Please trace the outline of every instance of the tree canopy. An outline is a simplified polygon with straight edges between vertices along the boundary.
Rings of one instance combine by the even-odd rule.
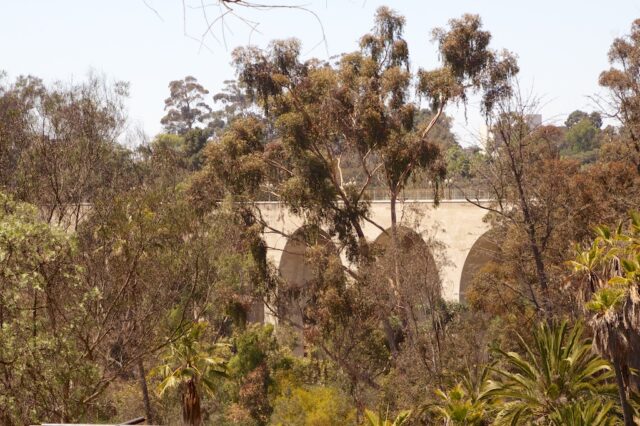
[[[430,32],[439,59],[434,64],[417,64],[405,35],[406,18],[388,7],[379,8],[356,50],[325,60],[307,57],[298,39],[275,40],[263,49],[253,46],[239,47],[229,55],[237,74],[215,96],[191,75],[171,82],[160,134],[129,136],[135,143],[126,145],[128,84],[92,75],[71,83],[46,83],[33,75],[0,81],[0,423],[12,426],[50,422],[116,423],[143,415],[148,423],[203,425],[424,425],[548,424],[553,425],[630,425],[638,421],[640,350],[638,311],[640,278],[639,153],[640,105],[637,91],[640,21],[633,22],[630,33],[614,40],[608,56],[612,66],[599,76],[605,93],[596,112],[573,111],[562,125],[543,124],[535,98],[527,98],[518,89],[519,66],[513,54],[496,48],[479,15],[465,14]],[[414,208],[411,191],[430,189],[435,209],[447,195],[466,209],[483,209],[487,230],[471,248],[457,241],[448,252],[439,236],[469,232],[464,226],[440,228],[427,209]],[[482,112],[488,128],[481,146],[461,146],[446,110],[456,105]],[[269,208],[285,209],[299,218],[299,228],[290,232],[269,223],[262,214]],[[461,300],[445,300],[446,270],[455,264],[462,269]],[[252,2],[222,2],[224,10],[263,6]],[[387,218],[372,214],[374,204],[389,209]],[[375,241],[367,238],[366,227],[377,229]],[[270,247],[272,234],[287,244]]]

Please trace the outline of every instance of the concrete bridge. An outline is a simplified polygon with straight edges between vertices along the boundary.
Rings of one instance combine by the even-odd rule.
[[[436,254],[445,260],[439,272],[442,285],[442,296],[446,301],[463,301],[465,288],[481,266],[491,259],[496,247],[486,235],[489,225],[482,221],[487,211],[465,200],[442,200],[437,208],[432,200],[406,200],[397,204],[398,224],[412,230],[425,241],[438,243],[441,253]],[[282,204],[275,202],[260,202],[258,205],[265,221],[274,230],[266,231],[264,237],[268,247],[268,257],[278,268],[281,275],[284,279],[296,281],[296,284],[304,285],[304,281],[309,279],[309,271],[305,268],[304,247],[290,238],[305,225],[301,217],[291,214]],[[388,200],[372,201],[370,210],[372,219],[379,227],[367,222],[363,224],[366,237],[371,241],[378,239],[383,233],[380,228],[387,229],[391,227],[390,205]],[[345,266],[348,261],[343,256],[342,261]]]
[[[464,301],[465,290],[479,268],[494,257],[497,248],[492,240],[486,236],[490,226],[483,221],[485,210],[463,199],[448,199],[440,201],[439,206],[435,207],[433,200],[409,200],[399,201],[397,205],[398,224],[404,228],[412,231],[432,249],[435,245],[439,253],[431,253],[445,262],[440,262],[439,276],[442,284],[442,297],[448,301]],[[273,230],[266,230],[264,236],[268,248],[267,257],[278,269],[283,278],[302,286],[310,277],[310,271],[305,266],[305,246],[291,237],[305,226],[304,219],[293,214],[282,204],[274,201],[264,201],[256,203],[266,223]],[[380,228],[387,230],[391,228],[390,200],[373,200],[370,207],[370,217],[378,226],[368,222],[363,222],[363,228],[366,238],[373,242],[380,238],[384,233]],[[75,229],[84,219],[91,209],[91,204],[79,204],[67,209],[62,217],[54,210],[41,213],[46,220],[66,229]],[[256,307],[251,316],[256,320],[276,321],[265,309]],[[344,265],[349,265],[344,254],[341,259]],[[488,200],[482,200],[480,205],[489,204]]]

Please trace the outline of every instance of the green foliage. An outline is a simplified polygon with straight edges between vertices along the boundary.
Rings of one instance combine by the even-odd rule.
[[[192,76],[187,76],[183,79],[169,82],[170,95],[165,101],[165,107],[166,115],[162,117],[161,122],[168,133],[183,135],[194,128],[197,123],[207,123],[211,116],[212,108],[204,101],[204,96],[210,93]]]
[[[600,129],[602,126],[602,118],[600,113],[594,111],[590,114],[579,110],[575,110],[567,118],[565,122],[565,126],[570,129],[574,127],[575,125],[580,123],[585,120],[588,120],[596,129]]]
[[[274,411],[269,424],[276,426],[310,426],[333,425],[356,425],[355,409],[349,404],[348,399],[342,392],[335,388],[320,386],[310,386],[308,387],[293,387],[285,390],[274,402]]]
[[[574,271],[586,275],[592,299],[586,304],[587,308],[600,315],[618,311],[629,294],[629,290],[640,281],[640,215],[635,212],[631,212],[627,231],[623,227],[621,222],[615,230],[603,225],[595,228],[597,236],[587,250],[577,250],[576,259],[567,263],[573,267]]]
[[[473,178],[475,176],[478,163],[482,161],[482,155],[477,148],[462,148],[456,144],[446,150],[447,176],[457,180],[464,180]]]
[[[630,402],[634,396],[630,385],[633,369],[640,367],[634,353],[638,348],[633,343],[638,333],[638,308],[640,276],[640,214],[630,211],[628,224],[626,230],[621,221],[615,230],[603,225],[596,227],[597,236],[587,250],[577,252],[576,260],[569,263],[578,274],[585,306],[592,314],[590,322],[594,330],[595,346],[599,353],[611,360],[615,367],[618,389],[626,424],[630,424],[633,414]]]
[[[226,193],[255,196],[264,178],[263,172],[265,167],[264,162],[260,155],[264,149],[262,140],[264,133],[264,126],[257,119],[250,117],[234,121],[225,132],[218,143],[209,145],[205,152],[206,162],[202,175],[202,179],[212,180],[217,187],[213,189],[219,194],[222,188],[223,193],[218,196],[222,196]]]
[[[442,420],[446,425],[473,426],[481,426],[487,424],[493,410],[491,404],[486,395],[490,383],[489,379],[490,367],[484,367],[478,376],[473,379],[469,372],[463,376],[461,381],[451,388],[444,391],[440,389],[435,390],[438,398],[437,402],[426,407],[426,409],[435,419]]]
[[[621,307],[626,295],[625,288],[619,286],[615,287],[610,287],[604,288],[595,293],[590,301],[584,306],[590,311],[600,315],[606,315],[608,312],[617,310]]]
[[[227,416],[234,420],[244,417],[252,419],[256,424],[263,425],[267,423],[272,412],[272,402],[269,397],[273,390],[274,383],[272,376],[281,366],[282,358],[274,334],[274,329],[272,325],[253,324],[237,334],[232,338],[234,353],[228,364],[228,377],[233,380],[227,384],[226,392],[234,403],[228,411]]]
[[[591,400],[593,401],[582,401],[564,406],[554,413],[550,418],[550,424],[556,426],[601,426],[618,425],[622,424],[613,401],[604,402],[606,401]]]
[[[80,417],[90,406],[90,398],[99,379],[98,366],[88,358],[78,333],[87,317],[86,307],[95,301],[95,293],[85,292],[80,284],[81,269],[74,263],[75,241],[67,234],[41,221],[34,206],[18,202],[0,191],[0,407],[0,423],[8,425],[39,423],[44,419],[61,422]]]
[[[479,401],[471,401],[460,383],[446,393],[438,390],[437,394],[443,401],[441,407],[438,407],[437,417],[445,419],[448,424],[457,425],[473,425],[482,424],[485,416],[485,408],[483,403]]]
[[[208,325],[202,321],[187,326],[183,336],[179,337],[176,342],[170,344],[163,357],[164,364],[155,367],[150,374],[159,376],[163,379],[158,386],[158,392],[161,396],[168,390],[177,388],[184,382],[194,381],[207,393],[213,395],[215,391],[215,380],[220,377],[225,377],[225,358],[220,354],[227,346],[219,345],[209,345],[203,342],[203,335]]]
[[[179,389],[182,395],[182,403],[183,421],[190,425],[196,426],[201,424],[202,418],[200,397],[202,393],[212,396],[216,391],[218,379],[226,377],[226,359],[228,350],[226,345],[206,343],[204,334],[207,328],[207,323],[203,322],[188,324],[177,339],[169,345],[162,357],[163,364],[157,366],[150,372],[150,376],[159,376],[161,380],[157,387],[158,394],[162,396],[169,390]]]
[[[580,153],[595,150],[599,145],[599,136],[600,132],[598,128],[594,125],[590,119],[585,118],[571,127],[567,132],[565,138],[566,149],[572,153]]]
[[[613,369],[609,363],[593,353],[591,342],[583,337],[582,325],[577,324],[571,330],[566,322],[552,325],[543,322],[537,327],[529,344],[520,336],[519,352],[494,349],[497,356],[496,363],[481,370],[479,376],[471,376],[468,371],[458,383],[445,391],[437,390],[438,401],[425,407],[427,413],[449,425],[489,425],[551,424],[555,425],[620,424],[621,420],[615,396],[615,387],[612,383]]]
[[[586,403],[591,404],[610,399],[615,395],[615,387],[610,383],[614,373],[611,364],[591,352],[591,343],[583,338],[582,328],[578,323],[570,330],[567,322],[552,326],[543,323],[534,331],[532,344],[528,344],[520,337],[520,346],[523,354],[495,349],[500,361],[499,367],[491,368],[497,376],[490,382],[485,396],[493,401],[497,409],[496,424],[518,424],[550,421],[570,404]]]
[[[228,368],[231,374],[239,378],[242,377],[260,365],[266,362],[271,353],[276,350],[277,344],[274,334],[274,329],[272,325],[262,325],[254,324],[234,338],[235,354],[229,361]]]
[[[211,131],[207,129],[193,128],[182,134],[160,134],[156,136],[148,148],[150,156],[154,156],[157,158],[163,156],[168,159],[173,159],[173,167],[183,168],[191,171],[200,169],[203,162],[203,150],[211,136]]]
[[[371,410],[365,409],[365,417],[367,421],[367,426],[399,426],[404,424],[408,422],[412,412],[408,410],[403,411],[398,414],[395,419],[392,420],[387,417],[383,417],[380,413],[377,414]]]

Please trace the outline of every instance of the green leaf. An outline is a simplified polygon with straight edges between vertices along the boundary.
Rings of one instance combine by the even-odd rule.
[[[618,276],[616,276],[609,279],[608,284],[612,286],[625,286],[629,284],[629,279],[624,277]]]
[[[380,418],[377,414],[372,411],[368,409],[365,409],[365,415],[368,421],[370,426],[383,426],[383,425]]]
[[[621,259],[621,263],[624,269],[627,273],[632,273],[638,270],[638,265],[633,261],[625,259]]]

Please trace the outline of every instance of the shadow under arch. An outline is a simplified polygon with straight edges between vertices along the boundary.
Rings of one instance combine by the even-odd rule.
[[[394,286],[395,266],[399,268],[399,283],[398,288],[391,288],[394,296],[403,298],[409,303],[414,304],[421,311],[429,309],[439,302],[442,293],[440,271],[432,251],[433,247],[424,240],[421,235],[412,229],[405,226],[397,226],[397,252],[392,251],[392,238],[391,229],[386,230],[377,237],[372,246],[377,270],[380,275],[385,276],[389,285]]]
[[[318,247],[329,250],[329,255],[340,261],[337,248],[326,232],[313,225],[305,225],[294,232],[285,244],[278,268],[279,274],[285,285],[286,291],[279,291],[279,296],[283,296],[278,305],[278,317],[286,318],[287,322],[292,324],[297,338],[297,344],[294,349],[294,354],[300,356],[307,356],[304,340],[303,331],[305,324],[305,308],[309,299],[308,295],[305,291],[309,283],[316,278],[316,272],[310,258]]]
[[[417,260],[423,261],[422,272],[437,276],[439,281],[439,271],[432,250],[419,233],[408,227],[404,226],[397,226],[398,252],[395,256],[399,257],[400,266],[406,268],[416,265]],[[378,257],[392,256],[395,254],[388,252],[392,244],[392,230],[389,228],[378,236],[373,244],[374,254]]]
[[[461,274],[459,285],[459,299],[460,303],[466,303],[466,294],[470,287],[475,277],[482,268],[490,262],[499,260],[500,248],[495,240],[496,232],[493,230],[489,230],[480,236],[474,243],[466,257]]]
[[[407,336],[416,336],[422,333],[422,329],[442,303],[442,287],[438,266],[432,251],[433,246],[425,241],[419,233],[405,226],[397,226],[397,247],[394,251],[391,229],[381,233],[371,245],[372,260],[367,269],[369,283],[375,290],[384,316],[382,324],[390,350],[396,353],[404,343],[415,344],[416,338],[407,340]]]

